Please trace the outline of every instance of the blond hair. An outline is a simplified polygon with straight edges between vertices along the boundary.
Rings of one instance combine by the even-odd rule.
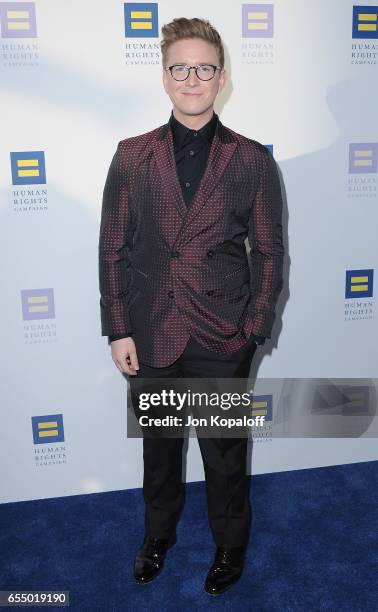
[[[214,45],[217,51],[219,59],[219,64],[222,69],[224,68],[224,50],[221,38],[217,30],[206,20],[198,18],[193,18],[189,19],[184,17],[174,19],[169,23],[162,26],[162,39],[160,44],[162,55],[162,62],[164,67],[166,65],[169,47],[175,42],[182,39],[199,38],[208,42]]]

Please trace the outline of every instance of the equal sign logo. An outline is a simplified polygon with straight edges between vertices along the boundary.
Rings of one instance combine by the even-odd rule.
[[[378,6],[353,6],[353,14],[352,37],[355,38],[360,38],[367,39],[378,38]]]
[[[251,416],[254,417],[259,416],[257,415],[265,416],[265,422],[272,421],[273,405],[273,399],[272,395],[253,395],[252,398],[251,412]]]
[[[274,4],[242,4],[242,38],[273,38],[273,16]]]
[[[362,270],[347,270],[346,273],[345,294],[345,298],[349,299],[369,297],[373,297],[373,269],[364,269]]]
[[[37,38],[37,33],[36,22],[35,3],[33,2],[0,2],[1,37],[6,38]]]
[[[378,169],[378,143],[350,143],[349,148],[349,173],[377,173]]]
[[[12,185],[37,184],[45,184],[46,180],[45,159],[43,151],[29,151],[25,152],[10,152],[11,161],[12,181]]]
[[[51,319],[55,318],[54,293],[52,288],[45,289],[41,289],[21,290],[21,297],[23,320],[47,319]]]
[[[32,423],[33,436],[34,444],[43,444],[64,441],[63,414],[52,414],[54,415],[34,416],[31,417]]]
[[[141,38],[148,37],[159,37],[158,24],[158,3],[125,3],[124,6],[125,33],[125,37]]]
[[[373,413],[370,409],[370,386],[351,386],[340,387],[342,392],[349,401],[343,404],[342,409],[342,415],[350,415],[365,416]],[[375,410],[374,415],[375,417]]]

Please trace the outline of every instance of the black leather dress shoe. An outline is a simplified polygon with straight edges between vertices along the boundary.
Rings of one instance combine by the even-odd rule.
[[[141,584],[147,583],[153,580],[162,570],[167,550],[176,542],[175,538],[165,539],[161,539],[145,536],[144,542],[137,552],[134,563],[134,577],[137,582]]]
[[[214,561],[205,580],[205,591],[212,595],[217,595],[222,593],[231,587],[240,577],[243,571],[245,551],[245,547],[228,548],[218,547],[216,551]]]

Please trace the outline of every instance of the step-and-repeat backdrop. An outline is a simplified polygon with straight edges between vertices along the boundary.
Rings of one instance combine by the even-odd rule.
[[[377,68],[378,2],[342,0],[278,0],[266,3],[215,2],[199,0],[124,3],[119,0],[66,0],[60,3],[38,0],[31,2],[0,2],[1,129],[0,152],[2,298],[1,303],[1,501],[13,501],[136,487],[142,484],[142,440],[126,437],[127,382],[111,361],[110,349],[100,330],[98,278],[98,239],[102,192],[110,162],[119,140],[151,130],[168,121],[172,106],[163,88],[160,46],[161,26],[178,16],[208,18],[224,39],[229,80],[214,108],[225,125],[270,147],[279,167],[283,187],[286,255],[285,288],[280,297],[273,337],[255,355],[251,377],[312,380],[361,378],[363,382],[377,375],[378,353],[375,272],[378,261],[377,239],[378,89]],[[376,441],[364,427],[357,437],[292,437],[274,438],[268,424],[274,422],[280,385],[272,384],[256,402],[256,411],[266,416],[265,430],[253,443],[252,474],[376,459]],[[189,480],[203,480],[203,470],[196,440],[190,439],[185,477]],[[356,398],[354,415],[364,402]]]

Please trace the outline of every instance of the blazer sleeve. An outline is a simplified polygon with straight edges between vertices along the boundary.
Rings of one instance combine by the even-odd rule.
[[[275,318],[275,308],[278,297],[283,287],[283,261],[284,253],[282,223],[282,197],[280,183],[276,164],[270,152],[264,146],[262,166],[259,184],[251,210],[248,235],[251,263],[251,294],[248,311],[253,334],[270,338]]]
[[[128,310],[130,281],[131,277],[130,273],[128,251],[133,245],[133,226],[130,201],[130,173],[128,169],[124,151],[121,150],[121,143],[118,143],[117,149],[112,159],[108,172],[103,192],[98,252],[100,304],[102,335],[127,335],[132,333]]]

